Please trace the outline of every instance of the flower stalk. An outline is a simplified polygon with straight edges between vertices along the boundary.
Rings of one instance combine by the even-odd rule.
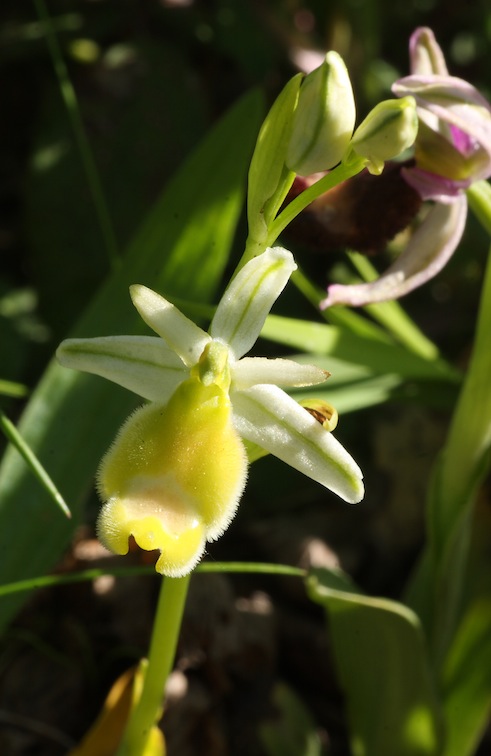
[[[189,584],[190,575],[179,578],[166,577],[162,582],[154,622],[148,658],[141,694],[132,711],[116,756],[135,756],[144,753],[153,727],[157,724],[161,716],[166,683],[173,666]]]

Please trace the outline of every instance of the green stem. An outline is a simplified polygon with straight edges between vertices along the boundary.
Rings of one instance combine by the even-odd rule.
[[[145,746],[153,726],[157,724],[161,714],[166,683],[173,666],[190,578],[189,575],[181,578],[165,578],[161,587],[152,634],[147,666],[141,695],[130,717],[122,742],[118,751],[118,756],[137,756],[144,752]]]
[[[265,246],[271,246],[285,229],[294,219],[301,212],[317,198],[346,180],[361,172],[366,164],[366,160],[359,158],[347,164],[342,163],[331,171],[318,181],[306,189],[287,205],[279,215],[274,220],[269,229]]]
[[[115,270],[120,263],[117,243],[95,161],[85,132],[75,91],[71,82],[61,49],[48,12],[44,0],[33,0],[35,5],[38,15],[44,26],[47,44],[58,80],[62,97],[70,120],[76,144],[78,148],[100,227],[111,269]]]
[[[491,185],[486,181],[482,180],[472,185],[466,192],[470,208],[487,233],[491,235]]]
[[[263,252],[268,247],[272,246],[286,227],[307,207],[316,199],[331,189],[362,171],[367,163],[364,159],[358,158],[347,164],[342,163],[335,168],[318,181],[306,189],[288,204],[284,208],[269,226],[267,236],[260,240],[248,236],[245,251],[237,267],[234,276],[250,260]]]

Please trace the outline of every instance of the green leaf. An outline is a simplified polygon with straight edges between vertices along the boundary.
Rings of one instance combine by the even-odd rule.
[[[25,396],[29,393],[27,386],[19,383],[7,380],[0,379],[0,395],[2,395],[17,398],[21,398]]]
[[[217,126],[185,164],[158,201],[131,244],[122,266],[103,286],[70,336],[85,336],[136,332],[144,327],[130,301],[128,287],[132,282],[144,283],[171,295],[184,296],[204,303],[214,298],[227,262],[234,233],[243,202],[246,171],[261,116],[261,99],[256,91],[245,97]],[[91,491],[97,464],[124,418],[135,405],[134,397],[120,389],[95,377],[78,374],[53,363],[48,368],[26,409],[19,430],[68,502],[73,516],[72,523],[54,509],[15,451],[8,449],[0,469],[0,584],[41,574],[51,568],[67,544],[82,513],[87,494]],[[19,605],[18,597],[8,596],[0,604],[0,626],[5,624]]]
[[[441,664],[451,643],[456,627],[463,598],[463,576],[468,555],[473,508],[477,493],[491,467],[491,351],[489,347],[489,324],[491,320],[491,258],[490,254],[484,278],[474,346],[466,369],[465,380],[456,404],[445,445],[434,471],[427,499],[427,540],[419,565],[411,582],[408,597],[423,623],[437,664]]]
[[[327,613],[336,666],[345,697],[353,755],[358,756],[435,756],[441,753],[442,745],[441,714],[434,694],[424,639],[418,617],[405,606],[390,600],[362,595],[342,571],[313,570],[307,579],[307,588],[310,598],[324,607]]]
[[[46,490],[50,496],[54,504],[59,507],[67,517],[71,517],[71,513],[65,501],[49,476],[20,434],[15,426],[3,412],[0,412],[0,428],[6,437],[22,457],[31,471],[37,478],[39,482]]]
[[[261,725],[260,730],[260,737],[268,756],[321,756],[321,744],[315,728],[315,724],[309,712],[290,687],[283,683],[278,683],[273,690],[273,704],[275,708],[276,718]]]
[[[470,756],[474,754],[488,721],[491,704],[491,600],[482,599],[472,604],[463,619],[446,659],[442,675],[442,684],[447,740],[444,756]]]
[[[393,300],[365,306],[366,311],[402,344],[406,346],[417,354],[430,360],[438,356],[437,348],[422,332],[415,323],[405,311],[397,300]],[[348,254],[351,261],[365,281],[374,281],[379,275],[369,259],[364,255],[354,252]],[[355,283],[359,282],[350,280],[349,283]]]
[[[461,377],[456,370],[439,358],[429,359],[421,356],[395,343],[384,343],[365,334],[360,335],[344,327],[270,315],[264,325],[261,336],[294,348],[299,348],[305,351],[336,358],[343,362],[358,365],[365,374],[380,375],[395,374],[404,379],[417,379],[440,380],[458,383]]]
[[[331,382],[330,380],[321,389],[313,390],[292,390],[288,392],[296,401],[303,402],[315,399],[327,402],[335,407],[340,415],[374,406],[391,400],[401,383],[401,379],[395,375],[364,377],[354,382],[345,384],[341,381]]]
[[[345,327],[271,315],[266,320],[260,337],[305,351],[307,353],[292,355],[292,359],[310,364],[315,364],[332,373],[328,382],[321,387],[290,392],[298,401],[315,397],[332,403],[340,413],[353,411],[385,402],[398,395],[404,398],[404,386],[411,382],[413,393],[421,391],[433,402],[431,386],[437,387],[439,396],[452,398],[460,382],[460,374],[440,358],[430,359],[421,356],[398,344],[385,343],[367,334],[361,335]],[[419,391],[413,385],[418,382]]]
[[[171,177],[192,147],[198,143],[207,123],[206,97],[193,76],[186,59],[186,49],[177,35],[175,41],[170,34],[164,46],[150,33],[141,35],[136,27],[126,47],[127,60],[124,67],[111,65],[111,56],[121,45],[107,46],[99,64],[99,75],[119,78],[123,69],[130,78],[137,75],[138,85],[118,94],[112,85],[103,84],[98,97],[84,84],[86,73],[76,80],[78,101],[71,101],[69,115],[60,96],[60,85],[55,79],[40,82],[41,97],[31,135],[32,153],[26,179],[26,232],[29,243],[29,270],[39,296],[41,315],[57,338],[62,338],[66,322],[73,323],[87,304],[109,267],[95,207],[102,221],[105,212],[89,189],[87,175],[91,170],[72,135],[69,121],[78,123],[77,109],[82,111],[85,124],[106,123],[106,129],[90,128],[90,145],[96,163],[118,245],[124,249],[147,214],[162,177]],[[60,292],[58,274],[62,268],[64,285]],[[90,35],[91,22],[87,17],[86,33]],[[75,125],[79,144],[83,136]],[[60,299],[63,314],[60,318]]]

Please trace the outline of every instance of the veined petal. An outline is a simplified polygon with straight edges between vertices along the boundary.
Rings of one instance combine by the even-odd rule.
[[[326,371],[316,366],[298,363],[292,360],[279,358],[274,359],[262,358],[252,358],[244,357],[233,366],[232,370],[233,390],[242,390],[257,384],[275,384],[285,386],[309,386],[324,383],[330,374]]]
[[[406,294],[431,279],[444,267],[456,248],[463,234],[467,211],[467,202],[465,194],[456,198],[454,202],[447,204],[438,203],[433,206],[423,222],[413,235],[407,246],[394,263],[380,278],[370,283],[348,286],[334,284],[328,288],[328,297],[319,304],[322,309],[339,303],[357,306],[398,298]]]
[[[258,385],[247,390],[234,393],[233,399],[234,421],[237,431],[248,440],[259,445],[293,467],[332,491],[349,503],[357,503],[362,499],[364,492],[361,470],[346,450],[312,415],[276,386]]]
[[[133,303],[144,321],[177,353],[187,367],[191,367],[197,362],[205,346],[210,340],[209,335],[183,314],[180,310],[154,291],[142,285],[135,284],[129,288]]]
[[[231,349],[235,358],[238,359],[248,352],[257,339],[267,316],[273,304],[285,286],[291,274],[297,267],[290,252],[280,247],[269,248],[263,253],[249,261],[239,272],[229,285],[219,303],[210,327],[211,336],[227,343]]]
[[[58,348],[56,355],[59,362],[66,367],[95,374],[116,383],[150,401],[165,402],[179,384],[187,377],[188,372],[179,357],[169,349],[161,338],[141,336],[110,336],[85,339],[69,339],[62,342]]]

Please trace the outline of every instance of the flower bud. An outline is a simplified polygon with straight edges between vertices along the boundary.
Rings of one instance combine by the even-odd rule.
[[[418,131],[418,122],[415,99],[409,96],[398,100],[387,100],[376,105],[356,130],[351,143],[351,151],[360,157],[366,158],[369,172],[378,176],[383,170],[385,162],[395,158],[407,149],[413,145]]]
[[[300,88],[298,103],[294,116],[292,131],[286,161],[289,169],[303,176],[331,168],[340,162],[349,144],[355,121],[355,106],[352,88],[348,72],[342,59],[336,52],[332,51],[327,53],[324,63],[306,76]]]

